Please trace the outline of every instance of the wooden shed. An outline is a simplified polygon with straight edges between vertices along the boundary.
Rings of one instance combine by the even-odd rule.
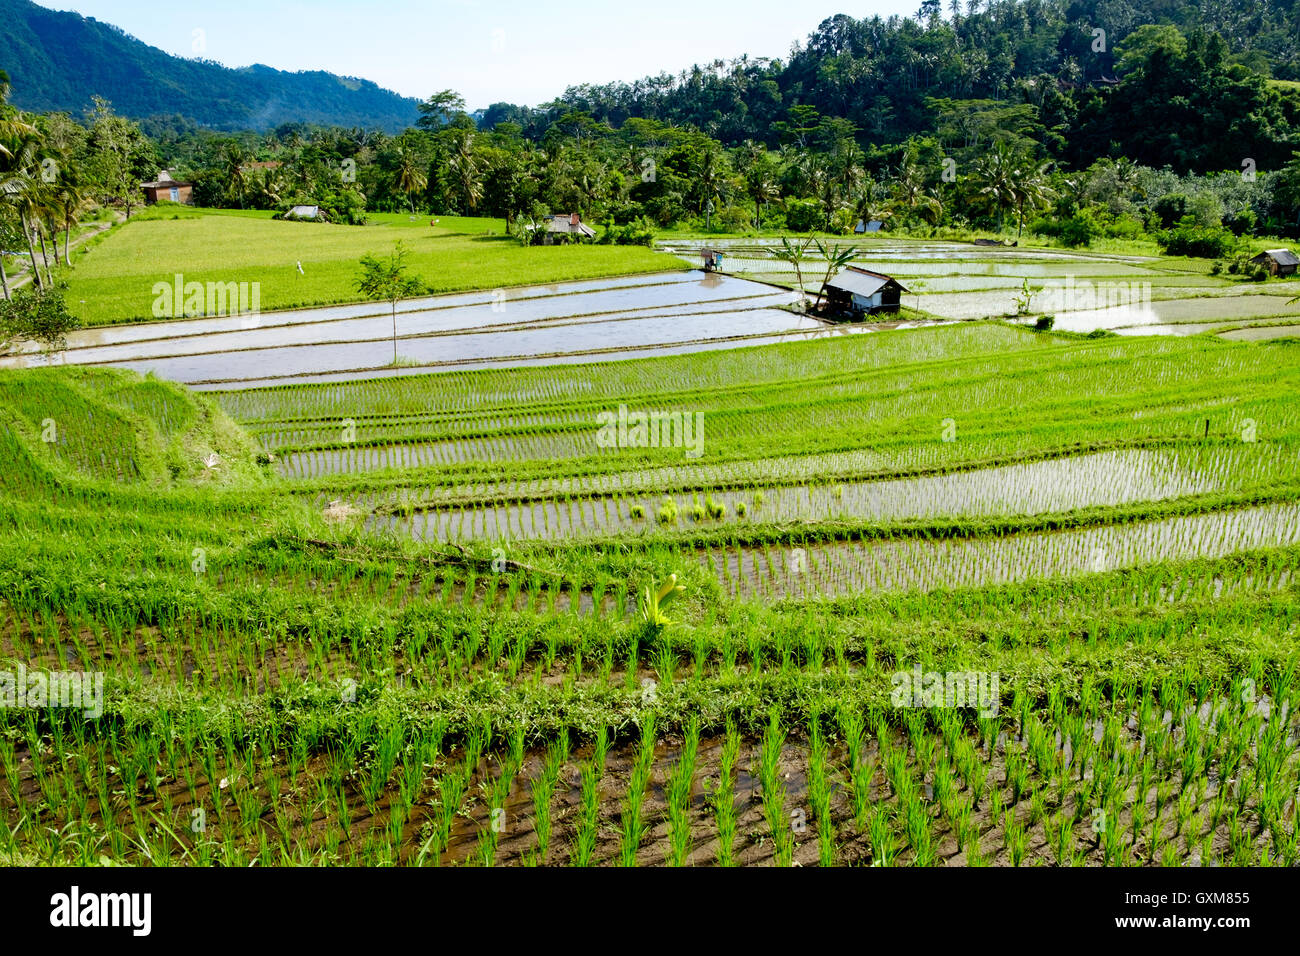
[[[549,245],[583,241],[595,238],[597,233],[589,226],[582,222],[579,213],[550,215],[544,217],[540,240],[541,244]],[[529,229],[536,228],[530,225]]]
[[[908,291],[903,285],[890,276],[851,265],[826,283],[824,287],[830,311],[855,315],[866,313],[891,312],[899,309],[902,292]]]
[[[1264,251],[1250,260],[1253,264],[1264,265],[1272,276],[1282,276],[1295,274],[1300,263],[1300,258],[1292,251],[1288,249],[1275,249]]]

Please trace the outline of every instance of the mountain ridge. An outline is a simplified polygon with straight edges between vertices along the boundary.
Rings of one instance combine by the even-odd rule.
[[[78,115],[90,107],[95,94],[112,102],[117,112],[137,120],[180,115],[201,125],[222,130],[269,129],[284,123],[354,126],[397,132],[417,121],[416,100],[385,89],[364,78],[346,77],[324,71],[286,72],[261,64],[230,68],[213,61],[178,57],[143,42],[117,26],[72,12],[54,11],[26,0],[0,0],[0,68],[8,71],[13,87],[12,102],[21,108],[37,111],[63,111]]]

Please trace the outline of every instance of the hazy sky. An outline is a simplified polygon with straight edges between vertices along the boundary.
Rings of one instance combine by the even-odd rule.
[[[826,17],[842,12],[855,16],[913,14],[921,0],[715,0],[362,0],[173,2],[162,0],[41,0],[42,6],[75,12],[115,25],[151,45],[182,57],[203,56],[233,67],[259,63],[285,70],[316,69],[365,78],[405,95],[423,97],[447,87],[458,90],[471,110],[500,101],[534,105],[557,97],[568,85],[626,80],[738,55],[786,57],[794,40],[802,41]]]

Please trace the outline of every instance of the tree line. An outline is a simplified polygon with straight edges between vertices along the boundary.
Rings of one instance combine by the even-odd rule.
[[[848,232],[872,224],[921,236],[989,231],[1016,242],[1026,232],[1080,247],[1101,237],[1132,239],[1155,236],[1170,250],[1226,256],[1240,236],[1300,234],[1300,94],[1275,76],[1296,66],[1289,45],[1263,26],[1225,28],[1240,47],[1205,29],[1125,22],[1107,6],[1007,0],[951,7],[948,17],[931,1],[913,18],[829,18],[786,62],[744,59],[626,85],[571,88],[558,100],[533,109],[500,103],[473,115],[455,91],[441,91],[420,104],[418,124],[395,136],[368,129],[286,124],[264,133],[224,134],[172,120],[129,123],[102,100],[81,120],[55,113],[27,117],[26,158],[3,160],[10,175],[28,176],[49,156],[69,175],[18,190],[0,213],[0,227],[35,247],[62,228],[65,237],[86,197],[131,212],[141,182],[165,166],[191,183],[199,205],[284,211],[297,204],[320,205],[330,221],[361,224],[371,212],[499,217],[522,239],[546,213],[578,213],[615,241],[648,241],[654,230]],[[1293,17],[1295,4],[1281,4],[1279,18]]]

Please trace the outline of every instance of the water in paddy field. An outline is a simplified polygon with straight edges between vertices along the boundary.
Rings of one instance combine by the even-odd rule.
[[[1184,323],[1209,323],[1226,324],[1240,319],[1294,315],[1300,320],[1300,311],[1283,296],[1243,295],[1234,297],[1208,297],[1154,301],[1138,305],[1055,313],[1055,328],[1074,332],[1088,332],[1098,329],[1132,329],[1135,334],[1147,326],[1163,327]]]
[[[679,353],[738,344],[756,344],[835,332],[823,322],[776,308],[794,301],[793,293],[741,279],[695,273],[595,281],[443,297],[403,303],[396,318],[398,363],[393,362],[393,318],[381,305],[369,304],[77,332],[59,361],[71,364],[102,364],[134,369],[189,384],[234,387],[338,377],[361,378],[429,370],[582,361]],[[6,359],[8,365],[41,364],[42,358],[34,355]]]
[[[1221,557],[1238,551],[1300,544],[1300,504],[1284,504],[1077,530],[1026,534],[1002,537],[927,541],[914,538],[806,545],[802,548],[749,546],[714,549],[704,552],[700,558],[714,570],[724,588],[734,596],[776,600],[788,597],[843,596],[872,591],[902,592],[985,586],[1044,578],[1077,576],[1170,561]]]
[[[826,520],[861,520],[887,522],[945,517],[970,519],[1055,513],[1090,507],[1111,507],[1229,490],[1269,479],[1296,466],[1295,455],[1254,447],[1197,455],[1176,451],[1132,449],[922,477],[763,487],[761,503],[752,488],[670,493],[678,509],[677,521],[668,530],[735,526],[742,522],[786,522]],[[652,534],[662,529],[656,517],[666,494],[642,489],[616,495],[595,495],[511,502],[509,489],[502,494],[504,501],[459,508],[430,506],[412,515],[375,514],[370,520],[371,528],[392,528],[421,540],[553,540],[617,534]],[[725,507],[724,515],[699,522],[690,517],[690,507],[709,498]],[[431,453],[420,464],[434,464]],[[580,440],[568,435],[559,437],[568,442]],[[304,462],[294,466],[310,474]]]
[[[1238,329],[1223,333],[1222,338],[1240,341],[1260,341],[1277,338],[1300,336],[1300,317],[1296,324],[1276,326]]]

